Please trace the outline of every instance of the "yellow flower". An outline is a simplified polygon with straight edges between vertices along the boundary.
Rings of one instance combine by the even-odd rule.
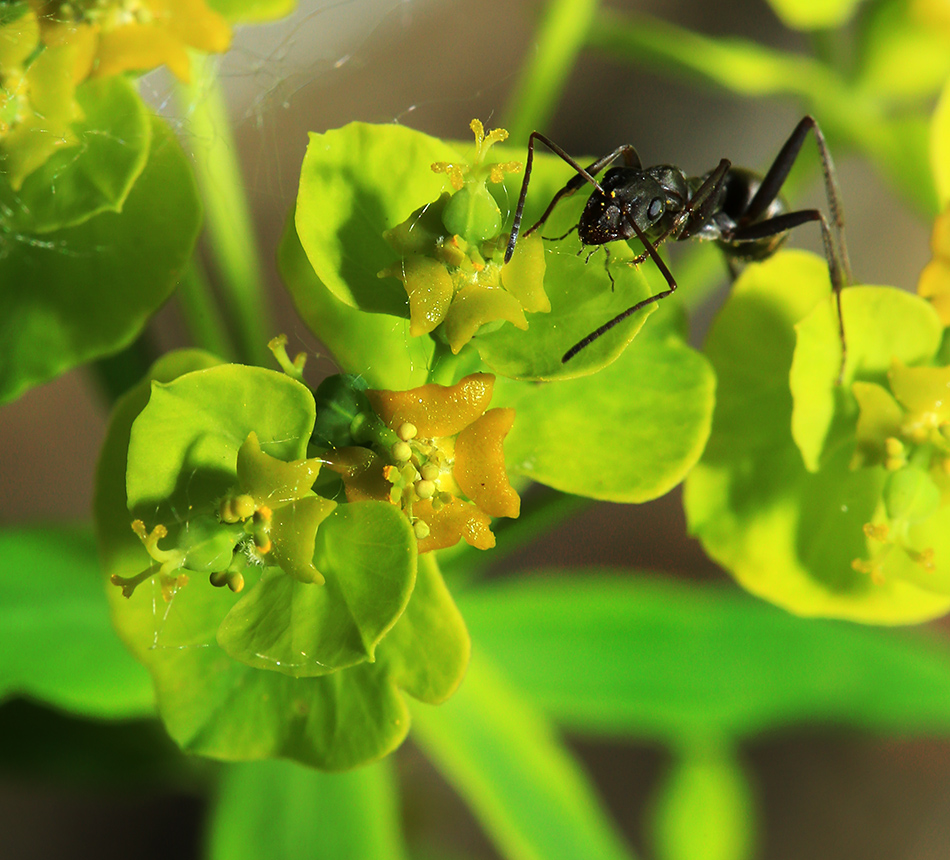
[[[85,77],[92,63],[93,45],[90,39],[83,37],[47,44],[42,39],[44,31],[40,20],[33,11],[27,11],[17,19],[0,28],[0,170],[14,190],[19,190],[27,176],[44,164],[57,149],[77,143],[70,126],[82,116],[74,97],[77,84]]]
[[[44,42],[49,45],[78,38],[80,33],[87,32],[95,39],[96,50],[89,76],[104,77],[129,71],[144,72],[165,64],[181,81],[188,81],[190,76],[189,48],[211,53],[223,53],[230,45],[231,29],[223,17],[209,8],[203,0],[78,0],[42,3],[35,0],[33,5],[42,10],[44,25]]]
[[[394,435],[394,440],[384,457],[366,448],[340,448],[324,456],[325,464],[342,475],[348,501],[382,498],[400,506],[413,523],[421,553],[454,545],[462,538],[478,549],[488,549],[496,543],[490,528],[491,517],[518,517],[521,499],[509,483],[504,464],[503,441],[514,421],[514,409],[507,408],[488,409],[492,395],[494,376],[480,372],[466,377],[452,387],[432,384],[401,392],[367,390],[366,395],[376,414]]]
[[[438,200],[413,212],[407,220],[383,234],[388,242],[401,259],[379,273],[379,277],[395,277],[403,283],[409,300],[411,335],[426,335],[441,326],[445,340],[456,355],[483,325],[509,322],[524,331],[529,326],[524,312],[550,312],[550,303],[543,289],[545,262],[540,236],[531,236],[517,245],[512,259],[505,265],[501,260],[507,235],[501,235],[502,220],[500,211],[485,183],[500,183],[507,174],[521,169],[517,162],[489,163],[484,160],[492,145],[505,140],[508,132],[497,128],[486,135],[478,119],[470,123],[476,139],[476,150],[471,164],[436,162],[431,170],[449,175],[455,194],[444,193]]]

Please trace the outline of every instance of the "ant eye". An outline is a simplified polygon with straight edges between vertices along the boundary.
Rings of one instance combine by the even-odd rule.
[[[648,216],[651,221],[660,217],[664,209],[663,202],[660,198],[654,198],[650,203],[648,209]]]

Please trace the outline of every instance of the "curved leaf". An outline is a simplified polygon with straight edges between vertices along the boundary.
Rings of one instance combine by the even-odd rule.
[[[228,612],[217,632],[217,642],[229,655],[250,666],[281,671],[295,677],[319,676],[365,661],[374,661],[376,647],[406,608],[415,580],[415,558],[408,520],[394,506],[380,501],[339,506],[319,527],[315,554],[317,566],[327,579],[325,585],[301,582],[270,567],[255,587]]]
[[[618,359],[598,373],[578,379],[529,386],[498,379],[494,404],[515,406],[515,423],[504,444],[508,470],[565,492],[616,502],[641,502],[658,497],[683,480],[702,453],[710,429],[716,380],[705,358],[686,344],[669,319],[676,313],[673,307],[657,315]]]
[[[43,234],[77,225],[102,212],[120,212],[129,192],[145,166],[149,155],[152,127],[147,109],[131,82],[120,76],[87,81],[76,90],[76,99],[83,112],[82,119],[73,125],[73,132],[78,140],[77,144],[59,149],[39,168],[28,176],[16,192],[0,176],[0,225],[6,233],[21,234],[21,241],[27,241],[26,234]]]
[[[384,314],[365,313],[336,298],[318,279],[301,245],[291,216],[288,220],[278,251],[278,267],[299,313],[308,327],[330,351],[341,370],[365,377],[369,387],[394,390],[410,389],[426,383],[433,346],[431,338],[409,336],[409,320]]]
[[[377,274],[397,260],[397,255],[383,238],[383,232],[403,222],[413,211],[436,200],[449,184],[446,176],[431,171],[433,161],[459,161],[459,152],[444,142],[398,125],[377,126],[352,122],[344,128],[312,135],[302,166],[295,220],[297,234],[317,277],[337,299],[362,310],[408,317],[408,301],[402,285],[393,278],[377,278]]]
[[[192,251],[200,223],[200,205],[190,167],[177,141],[162,122],[153,118],[148,162],[124,201],[121,212],[104,212],[78,225],[46,233],[41,241],[5,236],[8,245],[0,255],[0,340],[5,345],[0,355],[0,403],[83,362],[120,350],[138,335],[146,321],[168,297]]]
[[[184,512],[197,502],[213,503],[236,482],[237,453],[251,432],[256,434],[262,449],[269,455],[288,462],[303,459],[315,418],[313,395],[304,385],[280,372],[229,363],[181,376],[169,383],[153,382],[149,403],[133,425],[129,447],[127,485],[129,508],[138,509],[171,502]]]
[[[940,344],[943,327],[932,305],[919,297],[893,288],[863,287],[842,292],[842,306],[847,348],[847,360],[841,385],[837,384],[840,367],[841,348],[837,314],[831,303],[821,302],[795,325],[796,343],[789,379],[793,399],[792,434],[809,470],[817,471],[824,450],[845,438],[853,439],[857,411],[855,402],[848,392],[851,383],[857,378],[863,381],[882,382],[895,359],[909,365],[925,362],[934,356]],[[847,428],[837,434],[831,431],[834,422]],[[820,280],[827,284],[827,277],[816,271]]]

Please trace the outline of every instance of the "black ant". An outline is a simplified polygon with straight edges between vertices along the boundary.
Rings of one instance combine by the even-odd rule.
[[[567,362],[602,335],[640,309],[672,294],[678,285],[656,249],[667,239],[681,241],[692,238],[715,241],[724,252],[734,278],[738,263],[766,259],[778,249],[791,229],[811,221],[819,221],[836,304],[844,368],[845,335],[841,311],[841,289],[851,283],[851,269],[843,234],[844,221],[832,158],[816,120],[808,115],[799,122],[765,176],[734,166],[724,157],[716,168],[701,177],[689,177],[676,166],[660,165],[644,169],[633,145],[623,145],[584,169],[560,147],[538,132],[530,134],[524,178],[504,259],[509,261],[518,237],[533,160],[535,140],[542,142],[578,173],[557,192],[540,218],[524,235],[528,235],[543,225],[558,202],[589,183],[594,189],[577,224],[559,240],[576,230],[583,246],[604,246],[611,242],[637,238],[646,250],[626,263],[636,266],[651,257],[667,282],[668,288],[633,305],[582,339],[565,353],[561,362]],[[779,194],[809,131],[814,133],[819,150],[834,233],[819,209],[789,210]],[[593,176],[622,157],[625,166],[611,168],[599,183]]]

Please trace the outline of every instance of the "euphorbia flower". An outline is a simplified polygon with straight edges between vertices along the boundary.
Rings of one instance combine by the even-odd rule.
[[[29,10],[0,29],[0,170],[14,190],[19,190],[26,177],[42,165],[57,149],[77,143],[70,126],[81,116],[74,98],[77,84],[86,76],[91,66],[94,47],[91,39],[82,33],[72,40],[57,40],[50,45],[40,38],[44,30],[36,14]]]
[[[505,174],[521,170],[518,162],[486,163],[485,158],[491,146],[508,138],[505,129],[495,129],[486,135],[481,123],[474,119],[471,124],[476,140],[476,151],[471,164],[435,162],[431,170],[449,175],[454,191],[413,212],[406,221],[383,234],[388,242],[402,257],[398,262],[380,272],[380,277],[395,277],[404,284],[410,303],[410,334],[418,336],[432,332],[441,325],[444,337],[455,354],[486,324],[508,322],[523,330],[529,326],[524,312],[550,312],[550,303],[543,289],[544,255],[540,237],[532,236],[518,244],[509,264],[502,264],[506,236],[501,234],[503,223],[500,211],[486,184],[503,182]]]
[[[221,500],[216,513],[200,513],[189,520],[185,529],[175,536],[171,547],[160,549],[158,543],[168,538],[168,530],[161,523],[148,531],[140,519],[132,525],[154,563],[135,577],[112,576],[112,581],[129,598],[140,583],[157,576],[166,601],[189,581],[185,571],[209,573],[211,585],[226,586],[238,593],[244,586],[243,572],[249,564],[274,564],[299,582],[322,585],[326,580],[313,564],[314,543],[319,524],[336,508],[336,503],[318,496],[311,489],[321,467],[319,458],[285,462],[262,452],[256,433],[251,433],[237,453],[237,486]]]
[[[69,2],[39,2],[33,1],[44,17],[44,42],[51,44],[73,40],[86,30],[95,37],[96,46],[94,63],[90,71],[91,77],[104,77],[129,71],[144,72],[165,64],[179,80],[188,81],[190,76],[189,48],[216,54],[225,51],[230,45],[231,29],[223,17],[208,7],[204,0],[73,0]]]
[[[406,391],[366,391],[366,395],[374,411],[392,435],[387,450],[352,447],[335,449],[322,457],[327,465],[342,475],[348,500],[386,499],[401,507],[414,525],[420,553],[455,545],[462,538],[478,549],[488,549],[496,543],[489,526],[492,517],[518,517],[521,501],[508,479],[504,464],[503,441],[514,421],[514,409],[506,408],[489,409],[495,377],[481,372],[466,377],[453,386],[430,384]]]

